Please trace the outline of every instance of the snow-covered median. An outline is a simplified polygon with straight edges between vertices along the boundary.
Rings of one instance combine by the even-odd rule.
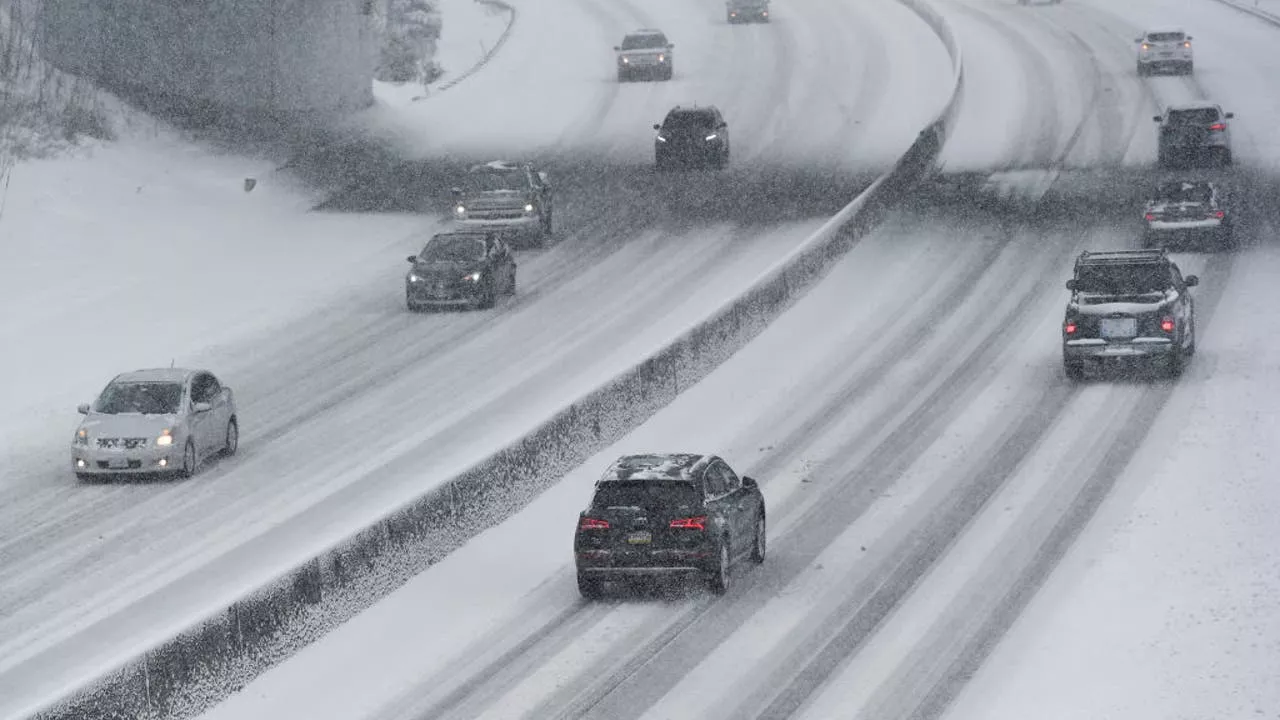
[[[398,106],[429,97],[432,93],[457,83],[484,63],[499,44],[512,22],[513,14],[504,4],[486,0],[436,0],[436,7],[441,18],[440,33],[432,60],[441,73],[427,85],[416,82],[400,83],[374,81],[374,96],[380,104]]]

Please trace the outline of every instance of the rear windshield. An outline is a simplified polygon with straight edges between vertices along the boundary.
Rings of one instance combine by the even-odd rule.
[[[1185,40],[1185,33],[1181,32],[1158,32],[1148,34],[1147,39],[1152,42],[1178,42]]]
[[[1161,293],[1170,288],[1171,280],[1168,268],[1163,265],[1150,264],[1144,265],[1115,264],[1117,265],[1103,265],[1083,266],[1078,269],[1076,281],[1076,289],[1083,293],[1113,295]]]
[[[701,497],[691,481],[665,481],[645,480],[643,481],[610,481],[602,483],[597,486],[593,503],[594,508],[625,507],[636,507],[646,509],[670,508],[697,504]]]
[[[668,44],[665,36],[658,34],[644,34],[642,35],[630,35],[625,37],[621,46],[621,50],[652,49],[657,49],[664,48]]]
[[[1171,183],[1160,188],[1159,199],[1172,202],[1188,202],[1207,203],[1211,200],[1212,190],[1208,185],[1203,185],[1184,183]]]
[[[1214,108],[1194,108],[1196,109],[1170,110],[1168,121],[1170,125],[1208,125],[1220,120],[1218,109]]]

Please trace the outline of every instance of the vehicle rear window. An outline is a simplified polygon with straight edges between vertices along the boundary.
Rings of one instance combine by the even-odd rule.
[[[175,414],[179,411],[183,388],[182,384],[173,382],[113,382],[106,387],[95,404],[95,412],[107,414],[125,414],[136,413],[150,415]]]
[[[1210,186],[1184,183],[1176,183],[1160,187],[1159,199],[1174,202],[1189,202],[1208,203],[1213,195]]]
[[[1182,110],[1170,110],[1168,122],[1172,125],[1208,125],[1218,121],[1220,117],[1217,108],[1197,108]]]
[[[1181,32],[1159,32],[1148,34],[1147,39],[1152,42],[1178,42],[1185,40],[1185,33]]]
[[[626,36],[623,41],[621,46],[621,50],[652,49],[666,48],[667,42],[665,36],[657,34],[646,34],[642,35],[634,35]]]
[[[1076,280],[1076,289],[1085,293],[1113,295],[1159,293],[1168,289],[1171,283],[1171,278],[1168,268],[1162,265],[1115,264],[1117,265],[1103,265],[1083,266],[1078,269]]]
[[[592,505],[597,508],[620,507],[637,507],[645,509],[654,509],[693,505],[699,502],[700,494],[693,483],[689,481],[667,481],[646,480],[642,481],[610,481],[602,483],[597,486]]]

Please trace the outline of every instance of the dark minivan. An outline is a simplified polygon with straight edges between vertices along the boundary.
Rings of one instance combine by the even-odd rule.
[[[580,513],[574,541],[575,557],[580,594],[589,599],[601,596],[604,582],[626,578],[695,575],[705,577],[713,593],[722,594],[729,588],[731,565],[745,557],[762,564],[766,550],[766,512],[764,499],[754,478],[738,476],[723,459],[713,455],[685,454],[645,454],[624,456],[613,464],[597,482],[589,507]]]

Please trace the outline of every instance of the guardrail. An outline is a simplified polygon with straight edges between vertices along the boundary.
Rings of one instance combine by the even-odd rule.
[[[922,0],[899,0],[931,26],[944,43],[953,62],[953,86],[948,103],[897,162],[793,252],[760,275],[749,290],[628,371],[569,406],[517,442],[248,596],[36,715],[40,719],[191,717],[239,688],[310,641],[369,606],[470,538],[514,513],[580,463],[625,435],[751,340],[826,274],[915,185],[935,171],[938,157],[957,115],[963,88],[963,68],[959,45],[946,22]]]
[[[1280,3],[1272,1],[1259,3],[1259,0],[1215,0],[1219,3],[1246,13],[1272,25],[1280,27]]]

